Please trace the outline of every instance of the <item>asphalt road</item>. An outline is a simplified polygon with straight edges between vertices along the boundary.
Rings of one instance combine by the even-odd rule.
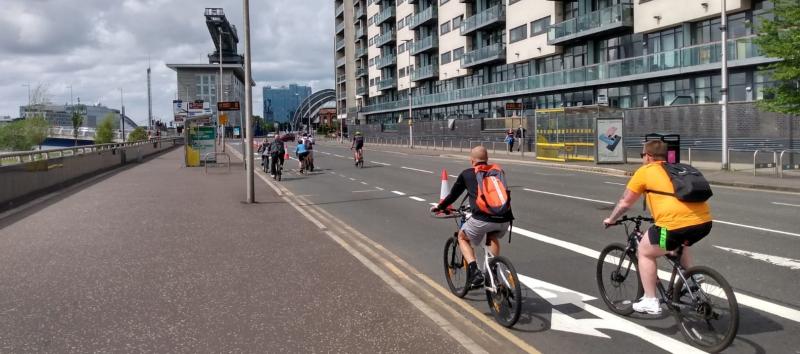
[[[522,318],[513,331],[516,336],[544,352],[688,352],[672,317],[666,315],[656,318],[646,316],[620,317],[610,313],[598,296],[595,276],[596,254],[610,242],[624,242],[624,231],[619,228],[604,230],[601,224],[623,191],[626,178],[507,162],[503,162],[512,191],[516,231],[510,244],[502,242],[503,254],[511,258],[523,278],[525,302]],[[694,247],[697,263],[710,266],[723,274],[735,289],[741,312],[740,334],[726,353],[800,353],[800,296],[800,196],[795,194],[715,187],[711,204],[715,222],[711,235]],[[424,150],[408,154],[405,149],[368,148],[365,154],[366,168],[356,169],[347,146],[319,144],[316,151],[317,173],[301,176],[289,171],[281,184],[372,239],[444,286],[441,256],[443,244],[455,227],[452,221],[433,219],[428,214],[429,203],[439,201],[440,171],[445,168],[453,177],[469,165],[465,159]],[[489,312],[481,293],[471,293],[465,301],[480,311]],[[296,169],[296,161],[290,161],[287,166]]]

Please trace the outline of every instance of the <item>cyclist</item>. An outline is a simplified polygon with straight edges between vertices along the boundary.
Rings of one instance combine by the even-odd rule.
[[[674,188],[670,179],[662,165],[666,161],[667,149],[666,143],[662,141],[649,141],[644,145],[642,153],[643,165],[634,174],[628,183],[622,198],[610,215],[602,222],[607,226],[612,224],[636,203],[641,194],[650,191],[657,191],[661,193],[647,193],[646,198],[655,222],[645,233],[638,246],[638,267],[644,291],[644,297],[632,305],[634,311],[657,315],[661,313],[661,305],[656,297],[657,275],[656,259],[676,249],[681,245],[690,246],[709,234],[712,226],[712,216],[707,202],[684,202],[669,194],[674,193]],[[685,247],[680,262],[686,268],[691,267],[692,257],[689,247]]]
[[[270,173],[271,177],[275,176],[278,166],[282,167],[284,163],[284,159],[285,149],[284,143],[280,135],[276,135],[273,141],[270,145],[269,149],[270,163]]]
[[[261,162],[262,166],[267,167],[270,145],[272,144],[265,138],[261,144],[259,146],[257,151],[261,154]]]
[[[351,145],[351,150],[355,149],[354,154],[354,158],[356,166],[363,157],[362,156],[364,141],[364,139],[360,131],[356,131],[354,135]]]
[[[309,171],[313,171],[314,167],[314,154],[313,149],[314,145],[314,141],[311,135],[304,133],[302,141],[305,145],[307,152],[308,150],[308,155],[306,158],[306,169]]]
[[[299,171],[302,175],[303,172],[304,174],[305,160],[309,153],[303,140],[301,140],[303,139],[299,140],[296,146],[295,152],[300,165],[299,167]]]
[[[431,208],[431,212],[443,212],[449,206],[458,199],[465,189],[468,193],[470,205],[472,209],[472,216],[463,224],[458,236],[460,250],[468,264],[467,278],[469,284],[473,287],[483,286],[484,278],[477,266],[475,254],[472,245],[480,245],[486,236],[490,251],[495,256],[499,255],[500,249],[498,239],[502,238],[508,230],[511,222],[514,218],[510,207],[502,215],[494,215],[483,212],[480,208],[476,208],[478,192],[478,179],[477,170],[495,166],[488,164],[488,153],[485,147],[477,146],[470,151],[470,160],[472,167],[461,172],[448,195],[436,206]]]

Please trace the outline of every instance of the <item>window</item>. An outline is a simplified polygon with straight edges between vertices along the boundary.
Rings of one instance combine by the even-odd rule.
[[[447,64],[451,62],[451,52],[448,52],[441,54],[441,57],[440,62],[442,65]]]
[[[452,19],[452,27],[453,29],[458,28],[460,27],[463,20],[463,14]]]
[[[401,18],[397,23],[397,29],[401,29],[405,27],[404,18]]]
[[[772,99],[773,95],[766,92],[767,88],[775,87],[775,83],[771,80],[772,72],[770,71],[757,71],[754,76],[755,88],[755,99],[760,100],[765,99]]]
[[[729,73],[729,97],[730,101],[746,101],[747,99],[746,87],[748,86],[747,83],[746,73],[742,72],[738,73]]]
[[[401,43],[397,48],[397,54],[405,52],[406,48],[405,43]]]
[[[684,46],[683,39],[683,33],[681,27],[677,27],[668,29],[653,33],[647,34],[647,45],[649,53],[654,53],[674,50]]]
[[[449,32],[450,32],[450,23],[449,21],[444,23],[440,26],[440,35],[443,35]]]
[[[461,48],[454,49],[452,53],[452,60],[455,61],[460,59],[463,55],[464,51],[464,47],[459,47]]]
[[[517,27],[510,30],[509,35],[510,33],[510,38],[509,43],[512,43],[517,42],[523,40],[527,38],[527,25],[522,25]]]
[[[400,77],[401,78],[406,76],[406,69],[404,68],[400,68],[398,72],[398,77]]]
[[[530,23],[530,36],[532,37],[539,34],[547,32],[550,24],[550,16],[540,19],[534,21]]]

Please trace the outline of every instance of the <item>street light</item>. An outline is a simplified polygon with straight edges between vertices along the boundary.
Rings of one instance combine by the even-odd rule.
[[[243,0],[243,14],[244,36],[245,58],[245,102],[246,136],[245,156],[247,173],[246,174],[246,195],[248,203],[255,203],[254,190],[254,174],[253,141],[252,116],[252,98],[251,75],[251,54],[250,31],[249,4],[249,0]]]
[[[124,119],[125,113],[124,103],[123,92],[123,88],[119,88],[120,92],[121,106],[120,114],[121,126],[121,139],[124,144],[125,141],[125,123]]]
[[[413,130],[412,107],[412,85],[411,74],[409,69],[412,65],[411,53],[411,49],[409,46],[409,42],[413,42],[413,39],[414,38],[403,40],[408,56],[408,66],[406,70],[409,79],[408,92],[408,107],[409,141],[409,147],[413,149]]]
[[[721,47],[721,86],[721,112],[722,146],[721,169],[726,171],[729,167],[729,163],[727,154],[728,146],[727,117],[728,89],[728,81],[727,50],[727,28],[726,5],[726,0],[721,0],[721,24],[720,28],[721,32],[721,39],[722,43]]]

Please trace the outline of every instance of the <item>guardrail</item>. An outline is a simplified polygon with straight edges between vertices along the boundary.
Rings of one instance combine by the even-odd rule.
[[[135,142],[102,144],[81,146],[67,148],[6,153],[0,153],[0,166],[7,166],[36,161],[40,161],[63,157],[79,155],[99,151],[110,150],[153,143],[157,143],[165,141],[172,141],[184,138],[180,137],[165,137],[163,138],[144,140]]]
[[[215,161],[216,161],[216,157],[220,155],[226,156],[228,160],[227,165],[229,174],[231,171],[231,159],[230,155],[225,152],[210,152],[205,154],[203,158],[204,166],[204,174],[208,175],[207,174],[209,162],[208,157],[213,156],[211,155],[215,156]],[[218,162],[215,162],[215,164],[219,164]]]

